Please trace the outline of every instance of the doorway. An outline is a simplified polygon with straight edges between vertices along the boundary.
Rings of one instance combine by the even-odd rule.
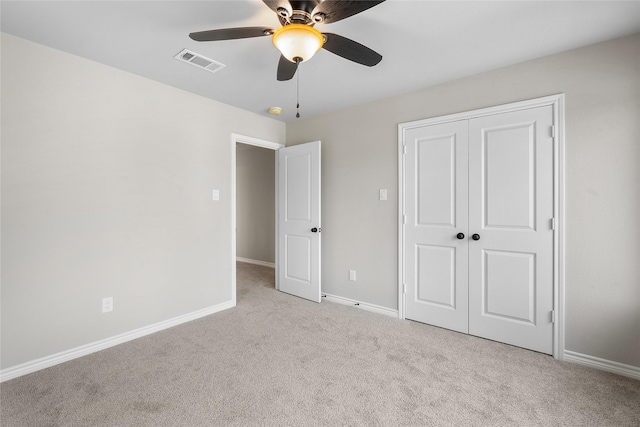
[[[232,292],[231,300],[234,307],[237,302],[237,274],[236,270],[237,234],[237,175],[236,144],[243,144],[265,148],[277,151],[274,179],[277,183],[275,189],[275,243],[275,272],[276,276],[275,289],[296,296],[317,302],[321,302],[321,201],[321,141],[315,141],[287,147],[281,144],[236,134],[232,134],[231,143],[231,170],[232,174],[231,197],[232,218],[231,231],[231,263]]]
[[[236,147],[236,260],[242,262],[266,267],[275,268],[275,176],[275,156],[273,150],[239,143]]]
[[[236,134],[232,134],[231,141],[231,172],[232,180],[231,187],[232,231],[231,254],[232,302],[235,307],[237,300],[237,289],[236,285],[237,277],[236,264],[237,260],[254,264],[275,268],[277,264],[277,253],[275,245],[277,230],[276,193],[275,158],[277,149],[284,148],[284,144],[273,142]],[[255,168],[246,174],[238,181],[238,145],[241,151],[240,157],[244,157],[248,162],[259,166],[260,159],[270,154],[274,160],[264,167]],[[270,183],[273,193],[271,204],[273,210],[259,217],[246,210],[254,208],[266,204],[267,200],[263,190],[268,191]],[[250,194],[246,194],[246,189],[247,180],[256,179],[262,175],[271,176],[270,181],[265,186]],[[241,194],[237,193],[239,188],[245,191]],[[270,174],[265,169],[271,168]],[[271,241],[273,246],[269,247]]]

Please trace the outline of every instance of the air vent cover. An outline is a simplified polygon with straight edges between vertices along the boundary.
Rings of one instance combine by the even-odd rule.
[[[225,65],[196,53],[188,50],[189,49],[184,49],[174,57],[174,58],[210,72],[214,73],[225,67]]]

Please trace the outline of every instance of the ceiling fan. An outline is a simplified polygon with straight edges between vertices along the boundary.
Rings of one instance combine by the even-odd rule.
[[[295,74],[300,63],[309,59],[321,48],[354,62],[371,67],[382,61],[382,56],[368,47],[342,36],[331,33],[321,33],[313,26],[320,23],[329,24],[362,12],[383,2],[384,0],[279,0],[262,0],[266,5],[276,13],[282,26],[275,30],[269,27],[247,27],[219,29],[189,33],[190,38],[196,41],[215,41],[268,36],[272,36],[273,44],[281,53],[277,71],[277,80],[282,81],[290,80]]]

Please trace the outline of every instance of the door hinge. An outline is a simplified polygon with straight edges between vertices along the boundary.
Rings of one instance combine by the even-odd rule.
[[[406,155],[407,151],[407,147],[406,144],[403,144],[403,155]]]
[[[552,231],[553,230],[557,229],[556,228],[556,223],[555,218],[551,218],[550,223]]]
[[[403,294],[406,294],[406,285],[407,284],[403,283]]]
[[[406,224],[406,216],[404,213],[402,216],[402,221],[403,225]]]
[[[555,310],[550,311],[551,323],[555,323],[556,321]]]
[[[555,125],[552,125],[551,128],[551,137],[554,138],[556,137],[556,129]]]

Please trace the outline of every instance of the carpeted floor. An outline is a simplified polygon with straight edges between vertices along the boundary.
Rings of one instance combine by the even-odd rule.
[[[640,381],[554,360],[549,356],[413,322],[399,320],[332,303],[315,304],[273,290],[274,270],[249,264],[238,264],[238,307],[7,382],[0,385],[0,423],[3,427],[18,426],[341,426],[346,425],[397,426],[640,426]]]

